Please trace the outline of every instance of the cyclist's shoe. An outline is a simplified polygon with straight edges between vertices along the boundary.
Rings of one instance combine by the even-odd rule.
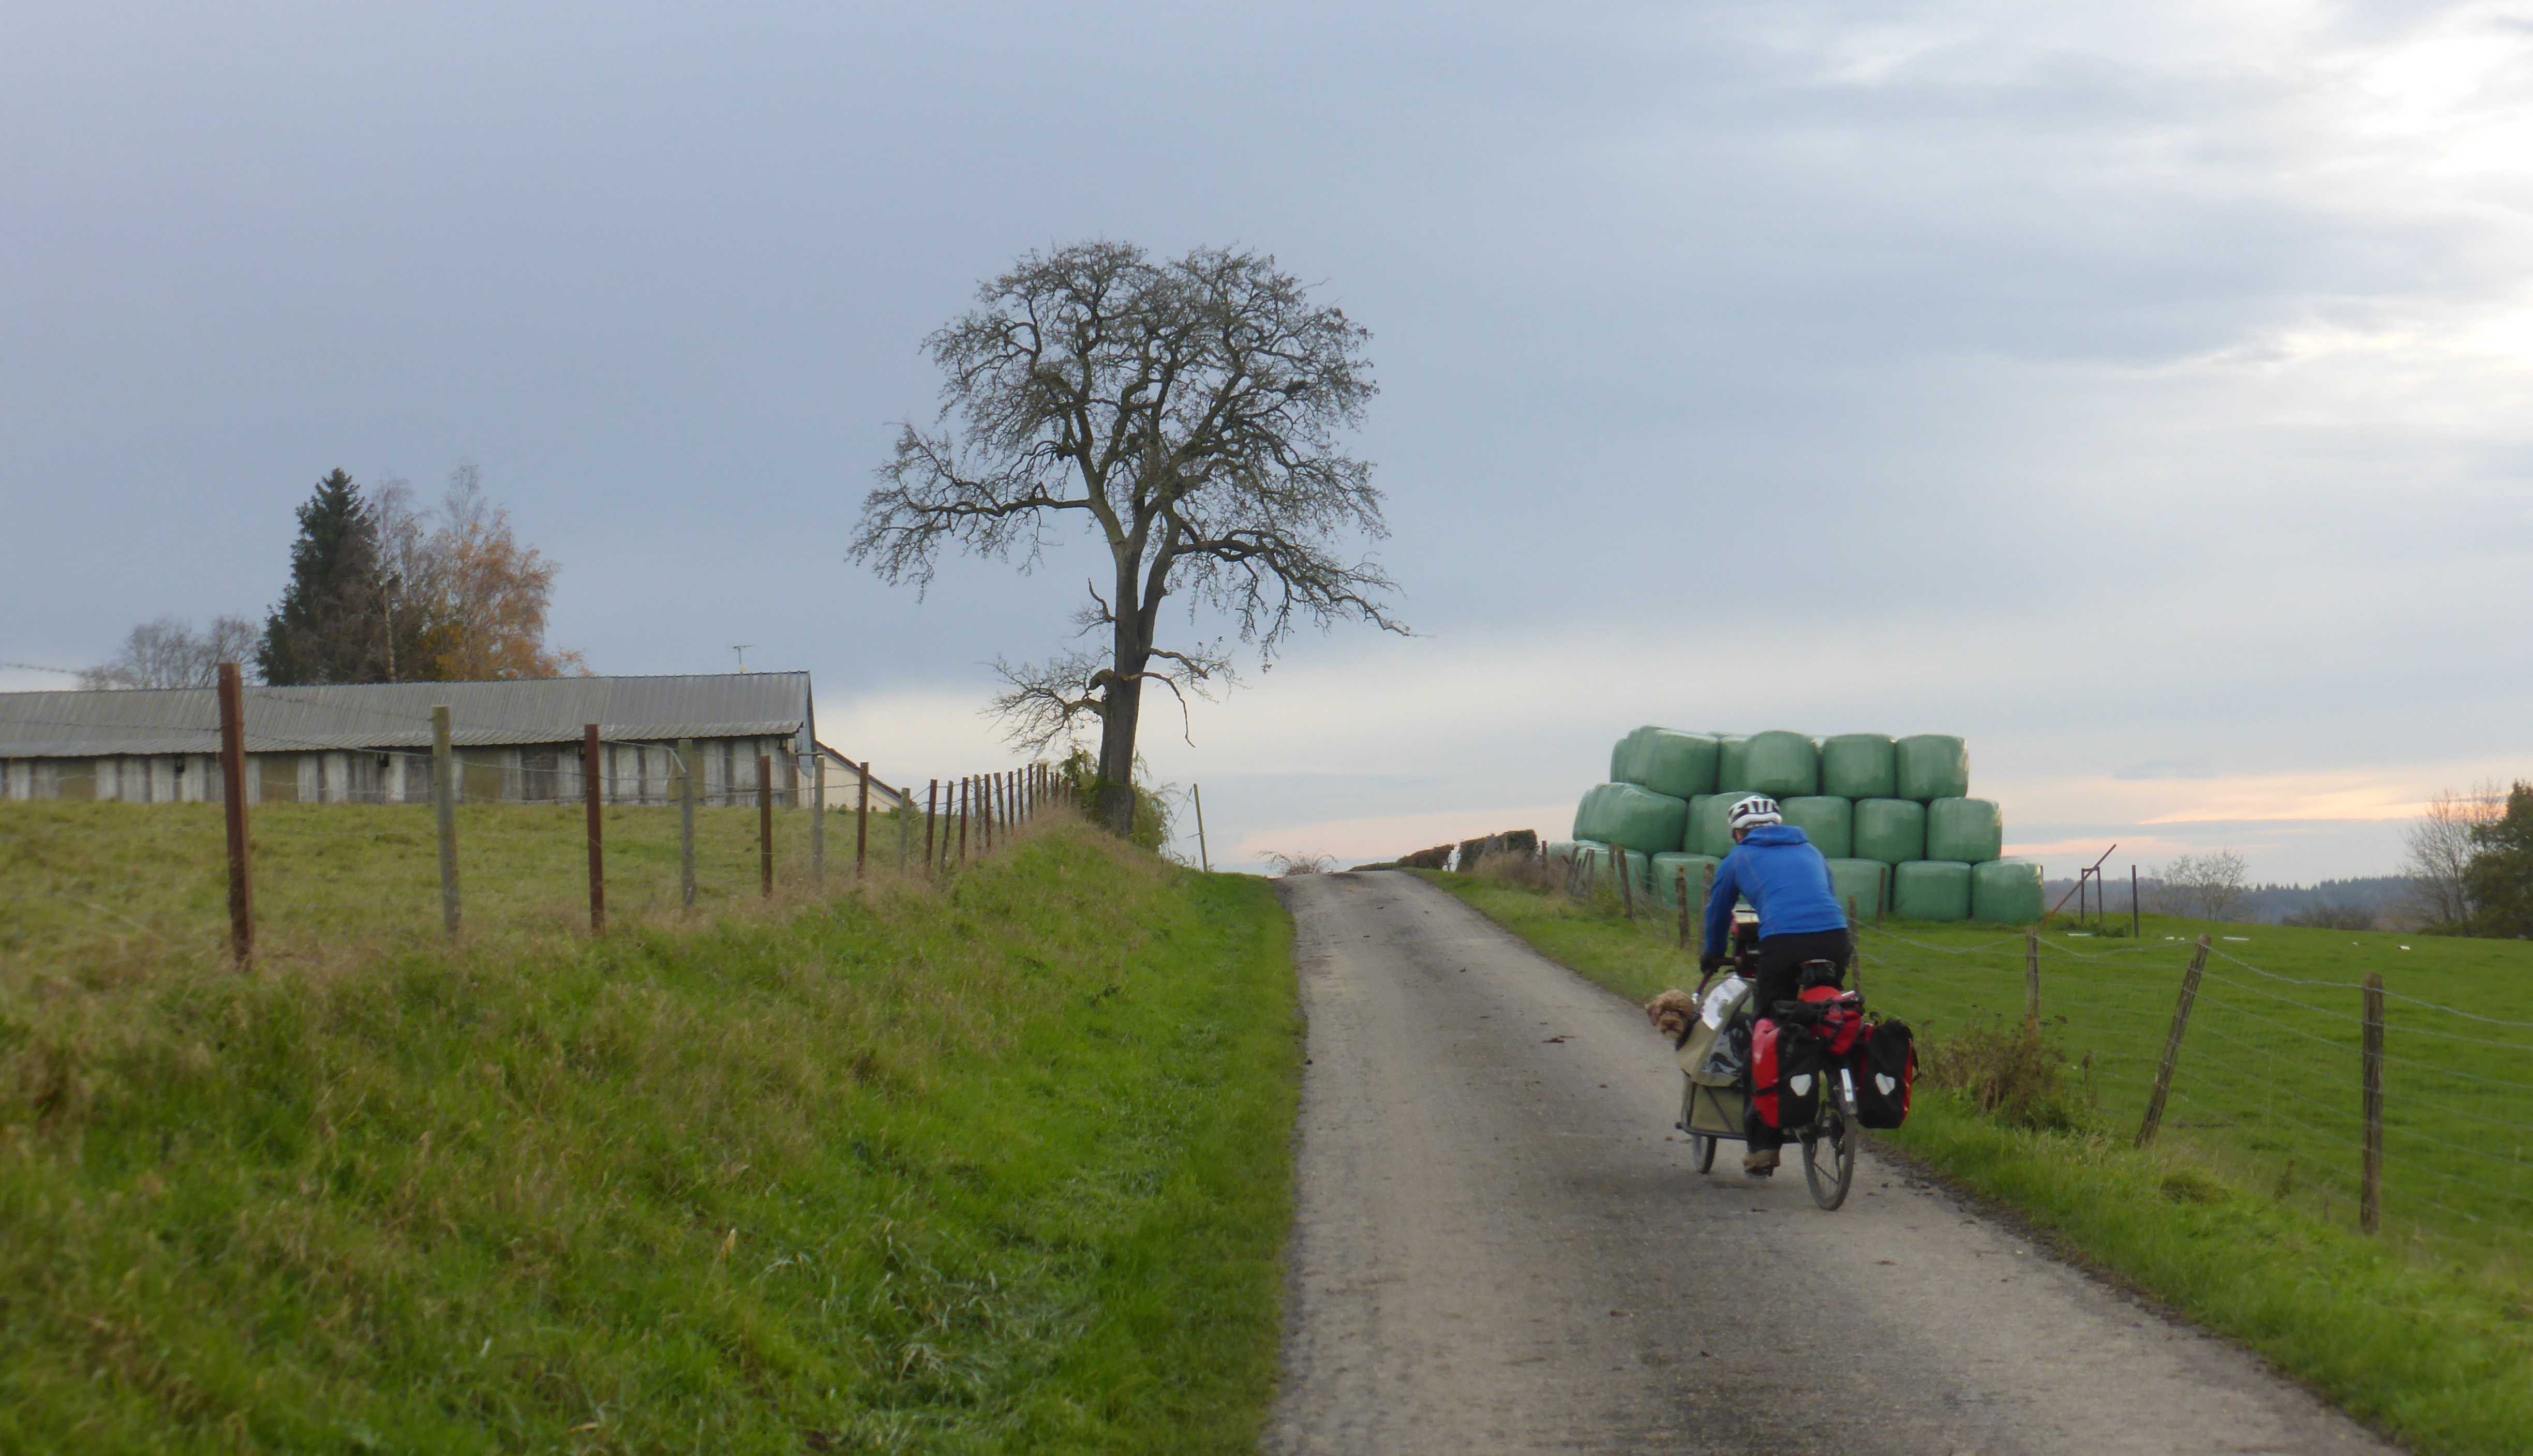
[[[1743,1168],[1745,1175],[1755,1177],[1768,1177],[1779,1167],[1780,1155],[1777,1149],[1771,1148],[1746,1152],[1743,1158]]]

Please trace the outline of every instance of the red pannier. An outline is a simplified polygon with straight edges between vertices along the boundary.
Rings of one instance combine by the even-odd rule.
[[[1785,1026],[1765,1017],[1755,1023],[1752,1039],[1751,1070],[1752,1105],[1763,1125],[1780,1130],[1807,1127],[1815,1116],[1828,1062],[1821,1042],[1804,1026]]]

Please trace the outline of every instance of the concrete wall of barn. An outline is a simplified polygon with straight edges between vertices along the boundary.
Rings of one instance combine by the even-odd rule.
[[[217,758],[211,754],[0,759],[0,797],[16,800],[56,799],[140,803],[219,802],[224,795]],[[249,803],[429,803],[432,768],[428,752],[351,750],[250,753],[246,777]],[[564,744],[458,748],[460,800],[514,802],[578,801],[584,793],[581,744]],[[793,737],[697,740],[698,800],[707,806],[755,802],[759,755],[769,757],[777,804],[806,802],[809,778],[793,752]],[[602,792],[609,802],[663,805],[675,802],[675,745],[665,742],[602,744]]]

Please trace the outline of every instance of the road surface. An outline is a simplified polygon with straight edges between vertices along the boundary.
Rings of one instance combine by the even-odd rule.
[[[1730,1452],[2004,1456],[2008,1453],[2381,1453],[2394,1450],[2232,1346],[2163,1319],[1885,1163],[1864,1160],[1846,1208],[1823,1214],[1809,1202],[1795,1147],[1773,1182],[1744,1180],[1732,1142],[1702,1178],[1672,1129],[1679,1085],[1671,1051],[1632,1005],[1553,964],[1443,892],[1400,872],[1285,878],[1309,1034],[1282,1392],[1265,1448],[1277,1453]]]

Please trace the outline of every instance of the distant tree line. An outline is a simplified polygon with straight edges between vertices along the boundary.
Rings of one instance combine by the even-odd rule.
[[[82,673],[81,685],[92,688],[209,686],[221,661],[246,663],[258,678],[272,685],[541,678],[586,670],[579,653],[551,650],[544,642],[556,563],[516,539],[507,512],[485,496],[475,466],[456,469],[439,505],[417,510],[411,486],[393,477],[367,491],[341,468],[323,478],[296,511],[298,526],[284,591],[260,627],[240,616],[218,615],[203,630],[168,615],[135,627],[114,659]]]

